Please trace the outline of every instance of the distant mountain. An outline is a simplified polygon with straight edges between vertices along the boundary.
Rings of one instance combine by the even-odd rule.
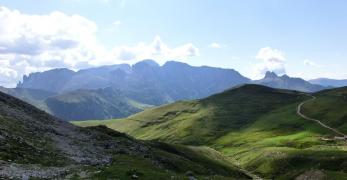
[[[319,79],[315,79],[309,80],[310,83],[319,85],[323,86],[340,87],[347,86],[347,79],[341,80],[332,79],[324,78],[317,78]]]
[[[68,82],[70,77],[75,73],[74,71],[67,69],[63,68],[61,69],[55,69],[41,73],[39,72],[37,73],[33,73],[28,76],[24,75],[23,78],[23,82],[25,82],[25,84],[19,83],[16,88],[35,89],[39,89],[47,91],[52,92],[58,93],[61,88],[64,84]]]
[[[51,114],[56,116],[65,120],[83,120],[100,119],[121,118],[126,117],[133,114],[141,111],[151,106],[137,102],[127,97],[120,91],[113,88],[103,88],[105,89],[91,90],[77,90],[66,93],[59,95],[47,98],[44,102],[48,110]]]
[[[196,67],[180,62],[170,61],[161,66],[152,60],[144,60],[131,66],[126,64],[107,66],[81,70],[76,72],[66,69],[56,69],[44,72],[33,73],[28,76],[24,76],[23,81],[16,86],[20,88],[40,89],[57,93],[62,93],[80,89],[96,89],[108,87],[112,87],[120,90],[124,92],[126,96],[137,101],[145,104],[158,105],[184,99],[193,99],[205,97],[240,84],[251,82],[249,78],[244,77],[236,71],[231,69],[224,69],[204,66],[202,67]]]
[[[252,83],[257,84],[268,86],[273,88],[286,89],[295,90],[303,92],[316,92],[322,90],[327,88],[319,85],[311,84],[311,83],[300,78],[293,78],[286,75],[280,76],[279,76],[273,72],[266,72],[265,77],[262,79],[253,81]]]
[[[180,145],[172,145],[164,143],[139,141],[125,134],[114,131],[103,126],[84,128],[78,127],[54,117],[18,99],[0,92],[0,179],[173,179],[194,179],[198,177],[204,179],[218,178],[223,179],[251,179],[248,175],[232,164],[226,158],[211,148],[203,147],[188,147]]]

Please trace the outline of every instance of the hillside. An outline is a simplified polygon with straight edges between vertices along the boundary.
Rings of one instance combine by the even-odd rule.
[[[320,119],[326,124],[330,126],[339,129],[343,133],[347,134],[347,87],[342,87],[340,88],[332,89],[319,92],[312,95],[318,98],[314,101],[306,103],[303,109],[304,113],[311,117]]]
[[[141,111],[152,106],[137,102],[127,97],[120,91],[116,89],[110,88],[104,88],[106,89],[90,90],[78,90],[66,93],[48,98],[44,101],[48,109],[51,114],[56,116],[65,120],[78,120],[99,119],[122,118]]]
[[[141,111],[152,106],[138,102],[126,96],[126,94],[117,89],[111,87],[94,90],[77,90],[60,94],[49,92],[44,90],[34,89],[10,88],[6,88],[0,87],[0,91],[20,99],[33,105],[51,114],[64,120],[81,120],[98,119],[98,120],[114,118],[123,118]]]
[[[203,66],[201,67],[195,67],[184,63],[172,61],[167,62],[163,66],[159,66],[155,61],[149,60],[144,60],[131,66],[126,64],[107,66],[103,66],[95,68],[86,69],[75,72],[67,69],[55,69],[43,72],[34,73],[23,77],[23,82],[18,83],[17,87],[22,88],[39,89],[58,93],[62,93],[80,89],[96,89],[110,87],[122,90],[130,98],[145,104],[158,105],[184,99],[193,99],[205,97],[224,90],[233,86],[249,82],[250,80],[233,69],[226,69]]]
[[[311,98],[305,94],[294,91],[274,89],[257,85],[244,85],[201,100],[180,102],[144,111],[126,119],[116,120],[82,122],[76,123],[82,126],[88,126],[98,124],[104,124],[111,128],[122,131],[141,139],[153,139],[168,142],[199,145],[206,145],[215,149],[227,156],[235,163],[266,178],[288,179],[309,177],[314,174],[320,174],[320,178],[326,178],[335,179],[347,176],[347,170],[345,165],[347,158],[346,142],[332,139],[336,134],[324,128],[313,122],[304,119],[296,114],[297,106],[302,102]],[[325,91],[332,94],[341,93],[340,89]],[[335,110],[339,111],[347,109],[347,105],[340,103],[341,107]],[[305,112],[317,107],[304,106]],[[337,128],[345,128],[343,120]],[[325,96],[323,92],[316,94],[319,100],[318,94]],[[342,121],[343,116],[335,121]],[[328,120],[329,116],[324,116]]]
[[[321,90],[326,89],[326,87],[319,85],[315,84],[311,84],[311,83],[300,78],[293,78],[286,75],[280,76],[277,75],[273,72],[266,72],[265,76],[263,79],[252,81],[252,83],[257,84],[268,86],[273,88],[286,89],[295,90],[303,92],[316,92]]]
[[[173,177],[179,179],[191,177],[202,178],[232,179],[249,178],[247,175],[224,159],[224,157],[211,149],[202,147],[191,147],[179,146],[162,143],[140,141],[132,138],[124,134],[111,130],[103,126],[92,127],[88,128],[81,128],[60,120],[49,115],[22,101],[2,93],[0,93],[0,178],[9,179],[48,178],[80,178],[103,179],[109,178],[118,179],[134,179],[135,177],[143,179],[154,179],[152,178],[167,179]]]
[[[43,101],[48,98],[56,95],[56,93],[51,92],[43,90],[36,89],[32,89],[14,88],[8,88],[0,87],[0,91],[20,99],[33,105],[41,109],[46,110],[48,110],[47,109],[44,102]]]

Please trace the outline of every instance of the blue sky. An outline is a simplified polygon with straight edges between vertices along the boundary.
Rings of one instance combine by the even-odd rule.
[[[20,79],[22,74],[58,67],[65,67],[76,69],[100,65],[118,63],[133,63],[143,58],[155,58],[161,63],[174,59],[193,65],[205,65],[236,69],[244,75],[255,79],[260,77],[267,69],[280,73],[286,73],[292,76],[299,76],[307,79],[319,77],[346,78],[347,56],[347,1],[339,0],[328,1],[320,0],[222,0],[211,1],[191,0],[58,0],[51,1],[43,0],[16,0],[6,1],[0,0],[0,5],[8,10],[7,14],[24,19],[28,16],[48,17],[48,24],[40,23],[40,18],[27,18],[20,26],[8,25],[10,20],[1,22],[3,27],[33,27],[35,33],[22,35],[26,32],[18,32],[19,36],[7,39],[0,43],[4,50],[0,52],[0,63],[7,64],[7,69],[0,70],[0,84],[12,84]],[[32,47],[35,42],[48,36],[49,41],[58,40],[65,43],[63,48],[59,47],[59,51],[45,40],[40,48]],[[58,20],[63,27],[69,19],[74,19],[67,28],[76,29],[76,34],[64,32],[53,22]],[[45,32],[47,36],[37,37],[40,26],[53,27]],[[20,53],[15,50],[24,48],[35,49],[40,53]],[[6,80],[8,76],[15,74],[11,69],[17,73],[17,78]],[[84,18],[83,22],[73,18],[74,14]],[[86,61],[75,63],[73,58],[80,58]],[[87,29],[85,35],[76,39],[76,35],[84,34],[83,28]],[[58,18],[51,13],[57,11],[61,13]],[[18,47],[13,43],[21,43],[26,45]],[[86,51],[95,52],[85,57]],[[15,10],[19,10],[20,16],[15,16]],[[16,66],[6,61],[17,62]],[[55,57],[54,62],[47,59]],[[67,47],[73,47],[78,53]],[[92,23],[86,25],[84,20]],[[0,36],[8,36],[8,34],[0,34]],[[28,59],[25,63],[21,58]],[[153,50],[154,53],[146,53]],[[67,56],[67,52],[73,54]],[[1,71],[4,75],[1,79]]]

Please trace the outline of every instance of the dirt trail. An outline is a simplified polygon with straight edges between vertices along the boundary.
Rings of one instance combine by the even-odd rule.
[[[302,106],[307,103],[311,101],[317,100],[316,99],[316,97],[311,95],[307,95],[313,98],[308,100],[307,100],[299,104],[299,106],[297,108],[297,114],[303,118],[307,120],[313,121],[317,123],[321,126],[334,132],[339,135],[344,136],[342,137],[347,137],[344,133],[341,132],[336,129],[329,126],[323,123],[319,120],[317,119],[311,118],[307,116],[302,113]]]

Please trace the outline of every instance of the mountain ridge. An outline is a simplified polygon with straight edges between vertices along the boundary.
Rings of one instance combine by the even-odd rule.
[[[313,84],[301,78],[297,78],[289,77],[289,76],[285,74],[279,77],[276,73],[268,71],[262,79],[252,81],[252,83],[264,85],[275,88],[295,90],[305,92],[316,92],[322,90],[327,88],[319,85]]]
[[[323,86],[340,87],[347,86],[347,79],[339,79],[323,78],[319,78],[315,79],[309,80],[310,83],[315,84],[321,85]]]
[[[144,60],[131,66],[125,65],[101,66],[103,67],[80,70],[76,72],[63,69],[52,70],[40,73],[34,73],[24,77],[22,82],[17,85],[18,88],[33,88],[45,90],[58,93],[62,93],[79,89],[96,89],[109,87],[113,87],[121,90],[127,93],[129,97],[144,104],[159,105],[183,99],[192,99],[201,98],[219,92],[236,85],[251,81],[233,69],[226,69],[210,67],[196,67],[183,63],[174,61],[170,61],[161,66],[152,60]],[[55,84],[47,83],[45,79],[49,79]]]

